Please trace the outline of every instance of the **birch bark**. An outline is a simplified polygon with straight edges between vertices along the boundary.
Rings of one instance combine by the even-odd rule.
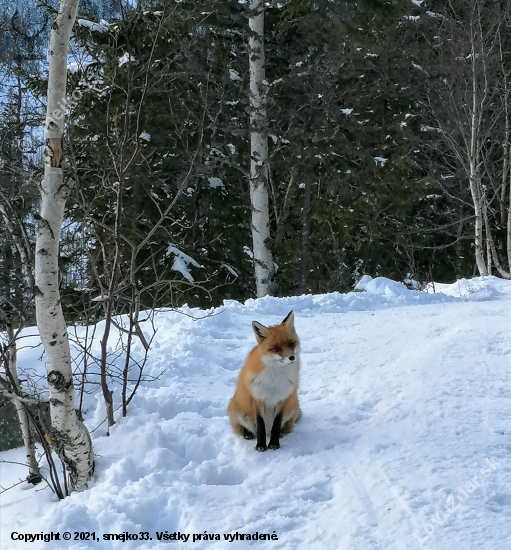
[[[267,82],[265,78],[264,39],[264,0],[249,0],[249,61],[250,83],[250,146],[251,154],[250,177],[250,189],[252,216],[251,227],[252,231],[255,272],[257,291],[257,296],[261,297],[272,293],[274,269],[272,253],[270,247],[270,226],[268,188],[268,148],[266,103],[265,99]]]
[[[78,0],[61,0],[57,17],[51,26],[49,54],[49,75],[45,129],[46,145],[44,176],[41,186],[41,214],[36,217],[38,225],[35,260],[35,295],[37,324],[45,352],[52,428],[52,444],[68,471],[72,490],[85,489],[94,469],[94,456],[89,432],[77,416],[74,405],[74,389],[67,327],[60,302],[58,265],[59,243],[65,204],[69,191],[69,184],[64,184],[62,164],[62,143],[66,102],[67,58],[70,36],[78,8]]]
[[[484,276],[488,275],[488,269],[484,257],[483,226],[483,191],[480,178],[480,131],[483,106],[485,102],[486,90],[481,93],[478,87],[477,62],[479,54],[475,47],[476,41],[475,32],[472,28],[471,32],[472,100],[470,119],[470,135],[468,151],[469,179],[469,185],[474,207],[475,216],[474,223],[474,240],[476,264],[480,275]]]

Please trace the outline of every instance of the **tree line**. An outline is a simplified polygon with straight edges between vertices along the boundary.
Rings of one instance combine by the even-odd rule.
[[[103,295],[113,275],[118,300],[127,305],[135,292],[145,307],[173,304],[218,305],[225,297],[243,300],[256,294],[253,223],[254,210],[247,181],[258,163],[266,174],[268,233],[262,237],[272,255],[272,293],[279,295],[350,290],[362,273],[423,282],[489,273],[508,276],[511,247],[509,236],[509,119],[507,2],[364,2],[335,1],[267,3],[264,10],[265,85],[250,85],[250,3],[212,2],[144,3],[128,6],[107,22],[92,10],[80,12],[74,29],[69,79],[66,138],[69,150],[68,177],[77,182],[66,215],[65,251],[61,256],[62,288],[68,315],[78,315],[90,295]],[[28,190],[40,176],[40,135],[28,126],[41,124],[45,72],[18,54],[3,69],[19,79],[18,95],[11,77],[9,97],[4,99],[3,191],[11,206],[23,199],[19,217],[25,220],[33,201]],[[258,92],[267,117],[261,127],[267,159],[262,162],[251,148],[254,128],[252,98]],[[7,19],[8,34],[26,45]],[[23,106],[20,96],[29,93],[32,99]],[[20,152],[15,141],[29,147]]]

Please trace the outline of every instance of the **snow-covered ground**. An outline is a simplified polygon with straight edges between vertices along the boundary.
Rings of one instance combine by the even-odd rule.
[[[93,549],[168,548],[169,541],[158,541],[157,533],[191,535],[176,544],[199,549],[218,548],[390,550],[427,548],[437,550],[504,550],[511,547],[511,283],[490,277],[435,287],[436,293],[419,293],[387,279],[364,280],[364,292],[250,300],[245,305],[229,301],[211,316],[196,320],[176,312],[161,312],[154,317],[158,330],[150,355],[148,373],[160,379],[142,384],[126,418],[119,417],[108,438],[103,425],[92,433],[98,466],[89,490],[57,502],[48,488],[18,485],[0,495],[0,549]],[[267,325],[281,321],[292,308],[302,345],[302,366],[299,392],[303,417],[278,451],[254,452],[255,442],[233,437],[225,411],[234,390],[237,374],[254,342],[250,324],[253,319]],[[99,541],[13,542],[11,533],[94,532]],[[2,462],[0,484],[6,487],[26,476],[25,468]],[[88,398],[87,424],[92,431],[104,415],[99,395]],[[145,533],[153,540],[106,542],[103,534]],[[40,350],[23,350],[19,362],[26,367],[39,359]],[[23,461],[23,451],[18,449],[0,454],[5,461]],[[274,535],[274,540],[240,540],[240,534]],[[192,540],[203,534],[219,535],[220,540]],[[186,309],[186,313],[203,318],[204,312]]]

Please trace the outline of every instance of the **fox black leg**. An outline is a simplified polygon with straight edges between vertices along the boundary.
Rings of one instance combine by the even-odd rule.
[[[263,418],[258,412],[256,420],[257,444],[255,448],[258,452],[263,452],[267,450],[266,437],[266,432],[265,423]]]
[[[275,418],[272,428],[271,433],[270,441],[268,447],[274,450],[280,448],[280,444],[279,440],[281,436],[281,430],[282,418],[283,416],[281,411]]]
[[[242,427],[243,431],[243,435],[244,439],[251,440],[249,439],[254,439],[255,437],[254,433],[244,427]]]

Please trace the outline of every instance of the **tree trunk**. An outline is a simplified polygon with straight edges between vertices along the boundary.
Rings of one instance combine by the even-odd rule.
[[[58,261],[59,243],[66,199],[69,193],[69,182],[64,183],[62,164],[62,146],[66,98],[67,58],[70,35],[76,16],[78,0],[61,0],[57,17],[51,27],[49,53],[49,73],[46,120],[45,125],[46,148],[44,176],[41,186],[41,213],[36,217],[38,224],[35,259],[35,295],[37,324],[45,352],[52,428],[52,442],[57,453],[69,472],[71,488],[77,490],[85,489],[94,469],[94,456],[89,432],[77,416],[74,405],[74,389],[68,333],[60,301]]]
[[[511,274],[504,269],[501,264],[492,234],[490,230],[489,220],[488,215],[488,206],[485,200],[483,206],[484,225],[486,234],[487,250],[488,250],[487,255],[488,275],[492,275],[492,266],[494,262],[495,267],[500,276],[506,279],[511,279]]]
[[[475,215],[474,224],[474,239],[476,264],[480,275],[484,276],[488,275],[487,267],[484,257],[483,234],[483,223],[482,202],[482,198],[480,195],[480,184],[477,180],[477,174],[474,167],[472,165],[476,163],[471,161],[469,180],[471,194],[474,206]]]
[[[267,117],[265,99],[267,83],[265,79],[264,40],[264,0],[249,0],[249,23],[250,33],[248,50],[249,54],[250,89],[249,97],[250,101],[250,139],[251,143],[250,190],[251,197],[253,250],[257,291],[257,296],[261,297],[272,293],[274,269],[272,254],[270,247],[268,180],[268,154]]]
[[[472,57],[472,98],[470,128],[470,138],[468,151],[469,177],[469,184],[475,212],[474,231],[475,256],[477,267],[481,276],[489,275],[487,269],[484,257],[483,234],[483,191],[480,180],[479,159],[479,132],[480,112],[481,106],[478,100],[479,96],[477,82],[475,40],[471,35]]]
[[[105,327],[103,336],[101,342],[100,380],[105,405],[107,421],[107,435],[110,435],[110,427],[115,425],[113,401],[113,391],[109,389],[107,378],[107,367],[108,341],[112,323],[113,305],[113,289],[111,284],[111,292],[107,304],[107,311],[105,319]],[[113,273],[111,283],[115,284],[117,277]]]
[[[21,385],[17,373],[17,352],[15,331],[11,320],[6,317],[8,345],[7,346],[7,356],[4,364],[7,371],[7,378],[13,386],[12,391],[13,396],[11,400],[16,410],[18,416],[23,442],[25,448],[27,464],[29,471],[27,478],[28,483],[36,484],[40,482],[42,478],[36,457],[34,440],[30,431],[30,423],[25,404],[20,398],[22,395]]]

